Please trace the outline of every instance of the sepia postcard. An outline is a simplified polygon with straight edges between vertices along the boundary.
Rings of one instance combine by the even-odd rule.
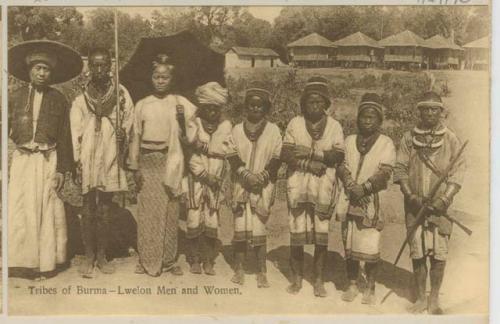
[[[490,164],[490,107],[491,7],[464,0],[446,1],[415,0],[413,5],[252,6],[130,6],[110,7],[11,5],[7,7],[7,35],[8,139],[8,171],[5,256],[8,267],[8,316],[110,315],[133,316],[160,315],[258,316],[265,315],[414,315],[413,321],[428,315],[463,316],[489,314]]]

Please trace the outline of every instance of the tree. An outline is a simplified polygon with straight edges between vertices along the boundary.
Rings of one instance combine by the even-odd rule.
[[[267,21],[255,18],[248,10],[243,10],[240,15],[233,21],[231,25],[226,27],[224,33],[225,38],[224,43],[226,49],[235,46],[258,47],[267,47],[269,44],[270,35],[272,30],[271,24]]]
[[[191,7],[168,7],[161,10],[162,11],[156,10],[152,11],[151,20],[152,36],[163,36],[174,33],[179,32],[183,30],[193,30],[194,20],[194,13]]]
[[[225,30],[227,26],[231,24],[235,19],[239,17],[240,7],[230,6],[220,6],[216,7],[208,6],[201,7],[196,7],[193,9],[194,17],[198,27],[206,27],[199,29],[204,29],[205,33],[208,38],[207,40],[211,43],[217,39],[223,39]]]
[[[109,49],[114,54],[114,9],[99,8],[90,12],[89,19],[84,32],[84,38],[78,48],[82,54],[87,54],[92,47],[103,47]],[[152,31],[150,22],[139,15],[132,17],[128,14],[118,11],[118,33],[119,55],[120,62],[122,63],[129,59],[136,47],[142,37],[150,36]]]
[[[19,7],[9,7],[8,21],[9,39],[9,44],[12,45],[17,42],[35,39],[67,40],[68,35],[73,34],[75,30],[83,28],[83,15],[73,7],[29,7],[21,6]]]

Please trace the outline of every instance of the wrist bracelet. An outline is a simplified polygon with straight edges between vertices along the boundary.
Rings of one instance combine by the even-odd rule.
[[[263,170],[265,171],[261,171],[263,172],[261,173],[263,177],[265,182],[268,182],[270,177],[270,175],[268,171],[267,170]]]
[[[373,187],[372,189],[372,185],[371,182],[367,181],[362,184],[363,190],[365,194],[366,195],[367,195],[371,194]]]
[[[307,160],[305,162],[305,170],[308,171],[309,171],[310,167],[310,162],[311,161]]]
[[[439,197],[440,200],[444,202],[443,203],[448,207],[451,203],[451,200],[449,198],[445,197]]]

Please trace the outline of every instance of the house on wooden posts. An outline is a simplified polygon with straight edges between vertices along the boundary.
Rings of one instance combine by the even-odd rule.
[[[324,37],[316,33],[312,33],[287,45],[289,60],[293,65],[301,67],[307,67],[311,68],[316,67],[332,67],[335,63],[335,47],[331,41]]]
[[[465,68],[468,69],[487,70],[489,66],[490,46],[490,40],[489,36],[487,36],[482,38],[463,45],[465,52]]]
[[[280,61],[279,56],[276,52],[271,49],[267,48],[239,47],[231,47],[225,54],[225,68],[245,68],[268,67],[276,67]]]
[[[436,35],[432,37],[425,40],[427,48],[425,51],[428,68],[433,69],[459,69],[462,60],[463,54],[463,50],[459,45],[455,44],[453,40],[446,38],[440,35]]]
[[[426,43],[424,39],[409,30],[402,31],[403,32],[390,36],[379,41],[379,45],[384,47],[384,65],[386,68],[407,69],[421,68],[426,63],[424,50],[426,47]]]
[[[332,43],[336,46],[336,60],[339,65],[345,67],[372,67],[379,66],[383,60],[384,49],[379,45],[377,41],[360,32],[355,33]]]

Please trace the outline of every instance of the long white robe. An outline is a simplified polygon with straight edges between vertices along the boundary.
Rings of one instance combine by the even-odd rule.
[[[10,172],[8,199],[9,204],[8,225],[8,259],[9,267],[15,267],[30,268],[42,272],[55,271],[56,265],[66,262],[66,251],[67,235],[65,214],[63,201],[59,198],[55,189],[54,177],[56,172],[57,160],[56,150],[43,143],[34,142],[35,130],[31,141],[20,146],[32,149],[37,147],[47,152],[29,153],[16,150],[12,156]],[[42,93],[36,92],[33,101],[33,129],[37,130],[37,122],[43,97]]]
[[[197,118],[189,124],[194,130],[196,134],[195,136],[200,142],[208,144],[209,149],[208,154],[194,153],[189,160],[189,167],[192,174],[198,176],[205,172],[223,179],[227,170],[227,162],[225,159],[226,155],[232,150],[231,143],[231,137],[232,125],[230,121],[226,120],[221,122],[212,134],[207,133],[203,127],[200,118]],[[206,235],[210,237],[217,237],[217,233],[220,203],[222,194],[221,189],[214,190],[196,179],[196,177],[190,177],[189,184],[188,199],[189,203],[187,221],[187,237],[194,237],[204,230]]]
[[[347,167],[355,179],[353,180],[358,184],[362,184],[379,171],[380,167],[384,166],[393,167],[395,163],[396,155],[395,147],[392,140],[385,135],[381,134],[367,153],[363,157],[359,152],[356,145],[356,141],[357,135],[352,135],[347,137],[345,143],[345,162]],[[380,255],[380,229],[375,226],[363,226],[363,219],[357,219],[352,217],[348,217],[346,225],[345,242],[346,255],[357,260],[370,261],[375,261],[379,259]],[[384,222],[383,214],[380,209],[380,199],[383,199],[384,191],[369,196],[370,202],[366,209],[366,217],[370,222],[374,222],[382,225]],[[337,213],[343,220],[349,212],[349,201],[347,195],[342,191],[337,207]]]
[[[271,206],[274,204],[275,196],[275,184],[270,182],[263,188],[260,194],[252,193],[248,192],[238,180],[237,178],[234,183],[233,196],[233,203],[234,225],[235,231],[233,241],[251,241],[256,246],[265,244],[266,240],[266,223],[269,218]],[[253,142],[249,140],[245,133],[243,123],[238,124],[233,128],[232,135],[235,150],[240,158],[245,164],[245,168],[255,174],[262,172],[273,158],[279,160],[282,144],[282,138],[278,126],[268,121],[259,139]]]
[[[101,117],[101,124],[100,131],[96,131],[97,116],[87,106],[83,93],[74,99],[72,106],[70,115],[74,156],[75,161],[81,162],[82,166],[82,193],[85,194],[94,188],[104,192],[110,192],[127,191],[128,189],[125,170],[118,165],[118,154],[115,129],[117,122],[116,105],[108,116]],[[128,140],[132,128],[134,113],[134,106],[131,98],[126,88],[120,85],[120,90],[125,101],[123,105],[123,109],[120,115],[122,128],[124,129]]]

